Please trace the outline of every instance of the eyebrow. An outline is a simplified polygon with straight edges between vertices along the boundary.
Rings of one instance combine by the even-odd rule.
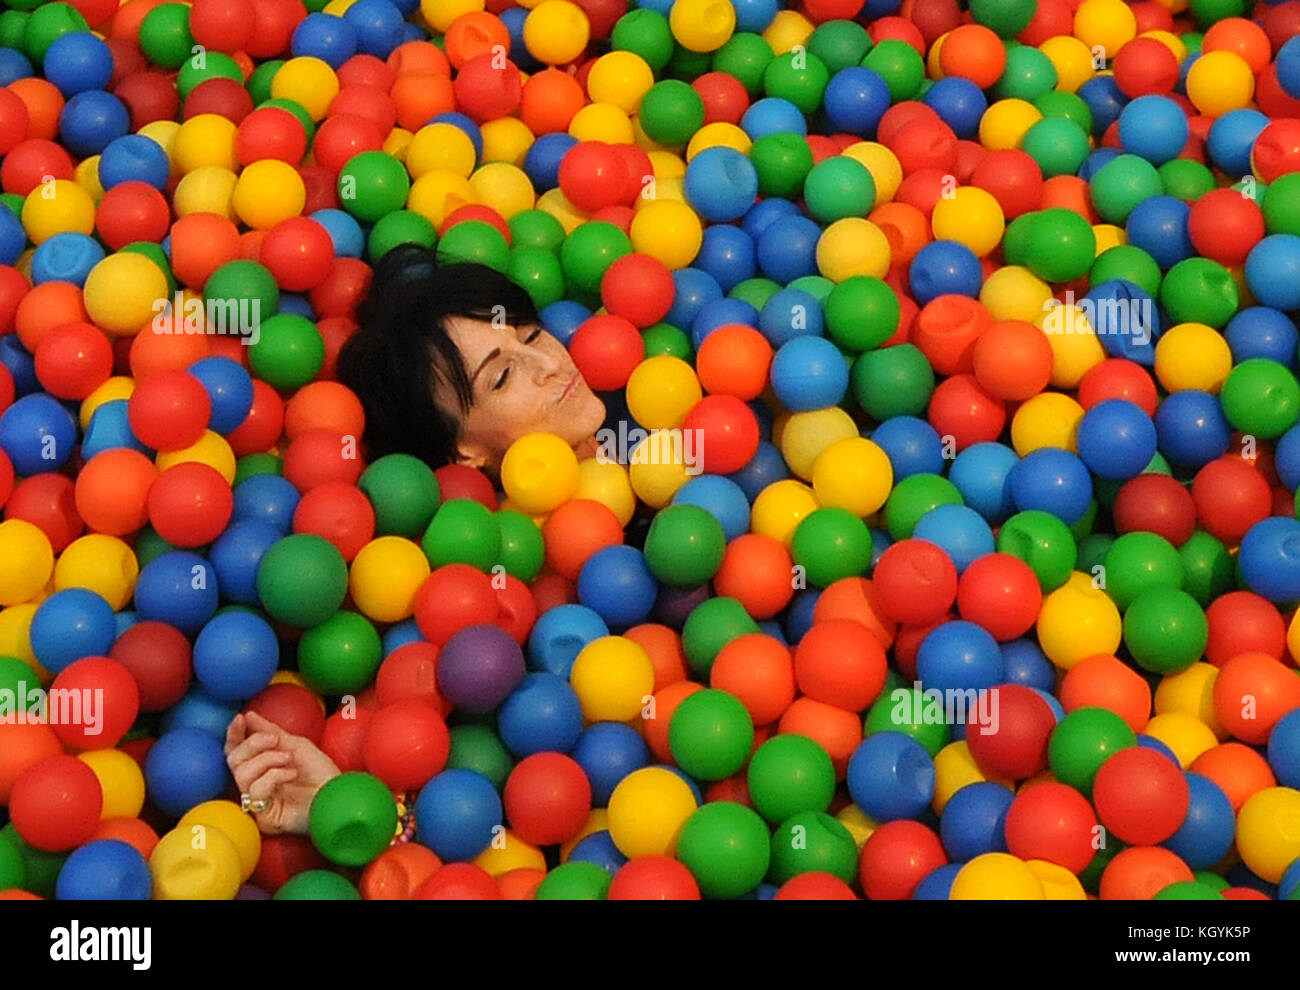
[[[499,347],[493,349],[484,359],[476,369],[469,380],[472,388],[478,376],[485,366],[502,353]]]

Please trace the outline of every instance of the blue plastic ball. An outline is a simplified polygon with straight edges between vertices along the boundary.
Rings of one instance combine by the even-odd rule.
[[[106,89],[112,77],[114,66],[112,51],[102,39],[88,32],[73,32],[57,37],[47,50],[43,63],[43,71],[46,79],[57,87],[65,99],[84,91]]]
[[[211,401],[211,414],[208,427],[217,433],[226,434],[234,430],[246,419],[254,401],[254,389],[251,376],[239,363],[230,358],[219,356],[204,358],[191,365],[187,370],[203,384]]]
[[[1056,670],[1035,641],[1029,638],[1021,638],[999,644],[1004,666],[1004,675],[1007,682],[1049,692],[1056,689]]]
[[[99,89],[88,89],[73,95],[65,104],[59,115],[59,134],[62,142],[70,152],[80,158],[100,153],[111,141],[130,133],[130,115],[124,103],[114,95]]]
[[[625,544],[601,548],[585,562],[579,574],[577,588],[579,602],[595,611],[611,629],[623,629],[645,622],[654,607],[659,589],[659,585],[640,550]]]
[[[1019,511],[1040,510],[1054,514],[1068,525],[1073,525],[1087,512],[1093,496],[1092,482],[1088,469],[1080,457],[1062,448],[1044,447],[1031,452],[1012,469],[1009,479],[1012,495]]]
[[[777,218],[764,229],[758,239],[758,260],[760,269],[766,277],[782,284],[787,284],[800,277],[817,274],[816,249],[822,230],[815,221],[803,215],[791,215]]]
[[[1196,251],[1188,232],[1190,206],[1182,200],[1169,196],[1155,196],[1141,202],[1131,211],[1124,225],[1129,243],[1145,251],[1155,259],[1162,269],[1171,268],[1180,261],[1194,256]]]
[[[770,484],[790,477],[790,472],[783,456],[775,446],[766,440],[761,440],[757,452],[747,465],[736,472],[725,477],[737,484],[750,503]]]
[[[949,480],[958,490],[965,504],[972,508],[991,524],[996,525],[1010,517],[1016,510],[1007,482],[1012,468],[1020,461],[1015,451],[1003,444],[989,441],[971,445],[960,452],[953,461],[948,476]]]
[[[752,238],[757,240],[770,224],[781,217],[799,215],[799,208],[789,200],[778,197],[760,199],[747,211],[741,222],[742,229]]]
[[[1266,237],[1252,248],[1245,262],[1245,276],[1248,287],[1259,304],[1285,311],[1300,310],[1300,237],[1293,234],[1274,234]]]
[[[1086,412],[1079,424],[1078,435],[1079,457],[1090,471],[1099,477],[1111,480],[1128,480],[1143,472],[1157,451],[1157,429],[1152,421],[1140,407],[1124,399],[1109,399],[1096,404]]]
[[[966,785],[955,792],[945,805],[940,821],[940,838],[945,850],[954,862],[964,862],[985,853],[1006,851],[1005,828],[1006,815],[1016,795],[1003,784],[987,781],[983,781]]]
[[[112,141],[102,151],[97,168],[100,184],[106,190],[127,181],[142,181],[161,191],[166,187],[169,178],[170,164],[165,150],[153,139],[137,134],[127,134]]]
[[[797,591],[786,611],[785,633],[788,642],[799,642],[812,626],[815,618],[814,613],[816,604],[822,593],[822,589],[808,588]]]
[[[256,587],[257,568],[264,553],[284,535],[277,527],[266,521],[251,519],[231,524],[209,548],[208,557],[216,573],[218,586],[224,600],[243,605],[260,605]]]
[[[597,808],[606,806],[615,787],[627,775],[646,766],[650,759],[650,751],[642,736],[627,724],[613,722],[597,722],[584,729],[570,755],[581,766],[592,787],[592,805]]]
[[[711,274],[725,292],[729,292],[740,283],[754,276],[757,272],[756,249],[753,241],[741,228],[727,224],[715,224],[705,229],[700,250],[693,261],[694,266]]]
[[[1300,709],[1294,709],[1277,721],[1270,733],[1267,745],[1267,758],[1280,786],[1300,790]]]
[[[54,235],[37,247],[31,258],[31,282],[35,285],[50,281],[63,281],[83,286],[90,271],[106,254],[101,244],[90,236],[74,231],[66,231]]]
[[[160,730],[164,733],[183,728],[200,730],[224,743],[230,722],[238,712],[239,706],[233,703],[221,701],[212,697],[198,685],[193,685],[180,700],[165,711],[160,722]]]
[[[179,817],[200,803],[220,797],[231,780],[221,742],[208,733],[194,728],[177,728],[162,734],[145,756],[144,770],[147,791],[153,804],[172,817]]]
[[[358,40],[356,31],[350,22],[342,17],[322,12],[313,12],[300,21],[292,32],[290,50],[294,57],[316,57],[336,69],[358,52]]]
[[[1293,98],[1300,98],[1300,37],[1292,37],[1278,50],[1275,63],[1278,80],[1285,92]]]
[[[734,481],[719,475],[700,475],[690,480],[673,495],[672,504],[688,504],[698,506],[711,514],[722,527],[728,543],[750,531],[750,504],[740,486]]]
[[[916,302],[922,306],[943,295],[961,295],[977,298],[983,282],[983,270],[978,257],[964,244],[948,240],[934,240],[922,247],[913,258],[909,270],[909,284]]]
[[[1157,431],[1159,450],[1171,464],[1192,469],[1197,469],[1227,452],[1232,440],[1232,430],[1223,413],[1220,402],[1214,395],[1198,390],[1183,390],[1169,395],[1159,403],[1154,421]]]
[[[59,901],[79,900],[144,901],[152,898],[152,876],[148,863],[138,850],[126,842],[115,839],[102,839],[90,842],[74,850],[61,865],[57,878],[55,896]]]
[[[292,519],[301,496],[291,482],[279,475],[273,474],[251,476],[234,487],[232,522],[255,520],[269,523],[274,526],[284,535],[292,531]]]
[[[758,192],[758,174],[747,156],[732,148],[720,145],[704,149],[692,158],[686,168],[683,189],[687,202],[702,218],[711,222],[728,222],[740,219],[753,204]]]
[[[931,424],[917,417],[899,416],[883,421],[869,437],[885,452],[891,463],[896,483],[917,473],[942,474],[945,464],[942,439]]]
[[[1178,156],[1186,144],[1190,134],[1190,127],[1187,116],[1176,102],[1165,96],[1152,94],[1138,97],[1127,104],[1119,114],[1119,140],[1125,152],[1135,154],[1158,166]]]
[[[876,72],[863,66],[850,66],[839,71],[829,80],[823,95],[823,106],[831,125],[840,132],[865,135],[874,134],[880,120],[891,104],[891,96],[885,80]],[[937,82],[930,90],[939,87]]]
[[[18,217],[10,208],[0,208],[0,264],[12,265],[16,263],[27,245],[26,231]],[[21,342],[15,340],[14,343],[21,346]]]
[[[81,448],[82,458],[88,460],[104,450],[127,447],[152,458],[153,452],[137,439],[131,431],[128,416],[128,402],[124,399],[107,401],[99,406],[92,415],[90,423],[83,437]]]
[[[778,133],[792,133],[806,136],[808,130],[807,120],[800,108],[791,101],[778,97],[764,97],[754,102],[742,115],[740,126],[752,141],[756,141],[761,137]]]
[[[564,132],[553,132],[539,136],[526,153],[522,167],[529,178],[538,194],[557,187],[559,183],[558,175],[560,164],[565,154],[578,143],[578,139]]]
[[[1221,171],[1233,176],[1249,175],[1252,171],[1250,161],[1253,145],[1260,132],[1270,123],[1269,117],[1258,110],[1245,108],[1229,111],[1216,119],[1211,126],[1206,141],[1206,153],[1212,163]]]
[[[331,239],[336,257],[362,258],[366,248],[366,235],[358,221],[345,211],[332,208],[313,211],[308,217],[323,226]]]
[[[566,300],[560,300],[544,308],[539,314],[543,327],[562,344],[567,345],[581,324],[591,317],[592,312],[580,303]]]
[[[202,629],[194,641],[193,652],[194,674],[204,689],[217,700],[237,701],[253,697],[268,686],[279,665],[279,646],[275,631],[265,619],[253,612],[235,609],[214,616]]]
[[[1232,846],[1235,830],[1235,815],[1231,802],[1221,788],[1209,778],[1195,772],[1186,772],[1189,791],[1189,804],[1186,817],[1174,835],[1162,844],[1194,869],[1210,868],[1226,856]]]
[[[734,0],[732,5],[736,12],[736,31],[760,34],[769,26],[778,13],[779,7],[777,0]]]
[[[1128,99],[1119,88],[1112,75],[1096,75],[1078,88],[1077,94],[1089,108],[1093,118],[1092,134],[1100,138],[1112,124],[1117,121]]]
[[[935,627],[923,639],[917,653],[916,664],[917,675],[925,689],[969,691],[991,688],[1006,681],[1002,653],[997,642],[990,633],[974,623],[963,620],[952,620]]]
[[[922,101],[937,113],[954,132],[959,139],[972,139],[977,136],[980,121],[988,107],[987,98],[977,84],[961,76],[950,76],[935,81],[924,94]]]
[[[134,596],[136,608],[142,619],[166,622],[189,634],[195,633],[213,617],[219,604],[216,572],[211,564],[198,554],[176,550],[161,554],[142,568],[137,580]]]
[[[849,368],[839,348],[827,338],[811,335],[802,335],[789,340],[776,351],[772,362],[770,376],[772,390],[784,407],[792,412],[812,411],[836,405],[845,397],[849,383]]]
[[[0,447],[8,456],[17,475],[26,476],[60,469],[72,454],[77,436],[76,421],[66,407],[48,393],[36,392],[18,399],[0,415]]]
[[[37,606],[29,630],[30,645],[38,662],[48,670],[56,674],[75,661],[88,656],[107,656],[116,636],[116,627],[112,606],[99,594],[83,588],[67,588],[50,595]]]
[[[779,348],[794,337],[805,335],[824,336],[824,315],[821,306],[812,294],[799,289],[785,288],[773,294],[760,312],[758,328],[774,348]]]
[[[1258,522],[1248,530],[1242,540],[1238,555],[1238,565],[1249,589],[1275,603],[1288,603],[1300,600],[1300,520],[1275,516]]]
[[[592,641],[610,635],[609,627],[597,612],[585,605],[567,602],[548,610],[539,616],[530,633],[527,643],[529,666],[567,679],[578,653]]]
[[[698,349],[710,333],[722,326],[733,324],[739,324],[756,327],[758,319],[758,312],[749,302],[736,298],[723,298],[705,304],[696,316],[690,328],[693,346]]]
[[[385,59],[402,43],[404,19],[402,11],[388,0],[358,0],[345,10],[342,18],[354,28],[359,53]]]
[[[912,536],[939,546],[953,562],[959,575],[978,558],[994,552],[995,542],[993,533],[987,521],[975,510],[967,506],[949,504],[936,507],[923,515],[914,528]]]
[[[431,849],[445,862],[469,861],[490,846],[496,828],[502,824],[503,808],[500,797],[490,781],[478,772],[464,768],[453,768],[442,772],[431,779],[420,792],[415,804],[416,840]]]
[[[960,863],[948,863],[932,871],[918,884],[912,896],[912,900],[923,901],[945,901],[949,899],[950,891],[957,874],[964,864]]]
[[[1300,334],[1292,320],[1279,310],[1264,306],[1252,306],[1240,310],[1229,322],[1223,331],[1230,348],[1234,365],[1253,358],[1266,358],[1288,366],[1294,361],[1300,342]]]
[[[544,751],[566,753],[575,745],[582,731],[583,720],[581,706],[576,694],[565,678],[553,673],[532,673],[527,675],[503,703],[498,714],[497,730],[507,749],[520,759]]]
[[[935,784],[935,768],[929,752],[912,737],[898,732],[887,731],[868,736],[855,750],[848,764],[846,783],[852,801],[872,819],[879,823],[900,819],[915,819],[926,811],[933,797]]]

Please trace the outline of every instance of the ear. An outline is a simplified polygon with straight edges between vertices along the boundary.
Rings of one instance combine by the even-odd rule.
[[[455,463],[476,469],[483,470],[487,467],[489,460],[487,450],[476,444],[461,444],[457,446]]]

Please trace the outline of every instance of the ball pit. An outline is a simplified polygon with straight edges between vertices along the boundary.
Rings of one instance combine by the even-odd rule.
[[[1300,366],[1300,19],[1287,3],[1032,0],[604,3],[346,2],[24,3],[0,16],[0,823],[0,896],[72,899],[1084,899],[1295,896],[1300,806]],[[339,357],[385,256],[406,243],[509,275],[606,408],[605,430],[580,445],[531,424],[504,440],[498,470],[368,451],[366,405],[341,381]],[[229,765],[253,724],[279,728],[278,749]],[[97,696],[94,716],[63,702]],[[249,815],[240,794],[272,805]]]

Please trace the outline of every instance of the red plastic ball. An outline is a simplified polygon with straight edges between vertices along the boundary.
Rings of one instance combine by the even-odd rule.
[[[644,340],[634,324],[625,318],[607,314],[591,316],[579,326],[569,343],[571,357],[591,388],[597,391],[612,391],[625,387],[630,376],[645,357]]]
[[[1130,100],[1143,95],[1171,93],[1178,81],[1180,69],[1178,61],[1170,48],[1159,40],[1149,37],[1136,37],[1120,47],[1113,62],[1115,83]]]
[[[9,89],[2,89],[0,93],[0,154],[6,154],[27,136],[30,120],[26,105],[18,95]]]
[[[85,530],[85,525],[77,507],[74,481],[63,474],[52,472],[45,472],[27,477],[14,486],[4,506],[5,519],[23,519],[39,527],[50,541],[54,552],[59,553]]]
[[[1093,787],[1093,802],[1101,823],[1122,841],[1135,845],[1154,845],[1166,840],[1178,830],[1186,817],[1190,801],[1187,779],[1181,768],[1164,755],[1147,747],[1133,746],[1118,751],[1103,763],[1097,773]]]
[[[192,89],[183,104],[181,114],[185,121],[202,114],[214,114],[225,118],[237,124],[245,118],[254,108],[252,96],[245,87],[235,80],[222,77],[215,77],[203,81]]]
[[[933,120],[918,119],[905,124],[887,145],[897,157],[905,175],[926,168],[938,169],[945,174],[951,174],[956,167],[958,151],[958,138],[947,124],[937,118]]]
[[[376,519],[372,505],[363,493],[353,485],[343,481],[327,482],[312,488],[303,495],[293,513],[293,532],[298,533],[310,533],[324,538],[336,547],[346,562],[350,563],[357,554],[374,536]]]
[[[1088,370],[1080,382],[1077,394],[1078,403],[1086,410],[1103,401],[1110,399],[1124,399],[1137,405],[1149,416],[1154,416],[1157,408],[1158,394],[1154,379],[1148,371],[1136,362],[1121,358],[1108,358]]]
[[[688,868],[677,860],[667,856],[652,856],[632,858],[615,873],[607,894],[607,900],[672,901],[681,900],[701,900],[701,895],[698,884]]]
[[[334,244],[326,228],[317,221],[304,217],[286,219],[270,229],[262,241],[258,261],[272,273],[281,289],[293,292],[305,291],[319,284],[327,275],[334,256]]]
[[[522,93],[522,81],[518,67],[507,58],[500,59],[494,54],[480,54],[469,59],[461,68],[453,82],[453,90],[459,108],[477,122],[484,122],[510,115],[519,107]]]
[[[35,351],[35,373],[43,388],[60,399],[82,400],[111,376],[113,368],[113,352],[111,343],[102,331],[92,324],[79,321],[58,326],[44,336]]]
[[[307,135],[301,122],[291,112],[279,107],[262,107],[253,111],[239,122],[235,139],[236,157],[241,165],[264,159],[276,159],[295,166],[301,161],[307,152]]]
[[[498,613],[494,623],[505,631],[520,645],[524,646],[539,614],[537,604],[527,584],[513,575],[507,574],[503,577],[504,586],[497,590]]]
[[[1017,148],[989,151],[979,162],[971,174],[969,184],[985,190],[997,200],[1008,222],[1037,208],[1042,199],[1044,179],[1040,166],[1032,157]]]
[[[0,185],[5,193],[15,193],[25,197],[45,181],[46,175],[57,179],[73,180],[75,176],[75,163],[66,149],[51,140],[33,137],[20,141],[5,156],[0,166]]]
[[[436,681],[436,672],[439,649],[431,643],[420,641],[413,641],[400,646],[385,658],[378,671],[375,686],[380,704],[385,706],[401,700],[416,699],[432,705],[445,716],[452,708],[438,692]]]
[[[503,896],[497,884],[487,872],[472,863],[451,863],[443,866],[427,878],[415,891],[414,900],[502,900]]]
[[[375,713],[372,709],[359,706],[350,713],[341,708],[325,720],[319,743],[320,748],[343,772],[356,771],[365,771],[365,765],[363,745],[365,730]]]
[[[1020,558],[1006,553],[993,553],[981,557],[970,563],[957,581],[957,608],[962,618],[980,625],[997,640],[1003,642],[1015,639],[1025,634],[1036,622],[1042,599],[1041,587],[1033,570]]]
[[[9,802],[10,819],[20,837],[37,849],[47,852],[61,852],[75,848],[88,840],[98,826],[103,802],[103,792],[98,777],[87,763],[73,756],[61,755],[45,758],[31,765],[19,775],[13,786]]]
[[[214,541],[226,527],[233,512],[233,495],[230,486],[221,474],[209,465],[198,462],[184,462],[173,466],[162,472],[149,490],[147,505],[150,522],[160,537],[175,546],[185,548],[199,547]]]
[[[163,371],[138,382],[128,401],[128,421],[133,434],[149,448],[160,451],[180,450],[198,441],[207,427],[211,411],[211,402],[205,387],[196,377],[184,371]]]
[[[335,113],[325,120],[317,130],[313,143],[313,155],[317,164],[335,173],[339,172],[349,159],[362,152],[383,149],[384,135],[379,124],[367,118],[344,113]]]
[[[634,253],[615,260],[604,273],[600,288],[601,299],[608,313],[621,317],[642,328],[653,325],[665,317],[672,305],[675,287],[671,273],[661,261],[648,255]]]
[[[125,76],[113,86],[113,94],[128,108],[131,130],[136,131],[150,123],[162,120],[174,120],[181,105],[175,84],[162,72],[146,71],[142,68]]]
[[[65,746],[74,751],[113,748],[130,729],[140,711],[140,695],[138,686],[129,669],[118,661],[105,657],[85,657],[64,668],[54,679],[51,685],[50,704],[57,698],[74,699],[71,708],[64,708],[56,721],[52,709],[50,719],[56,733]]]
[[[192,677],[191,649],[189,639],[172,625],[156,621],[143,621],[130,626],[113,644],[108,656],[127,670],[137,684],[140,712],[151,713],[164,711],[184,696]]]
[[[301,434],[289,443],[283,462],[283,474],[302,494],[329,482],[343,482],[354,486],[365,466],[355,446],[355,438],[327,429],[312,429]]]
[[[284,402],[272,386],[255,377],[254,382],[254,401],[249,413],[237,428],[225,436],[236,456],[242,456],[251,453],[268,451],[280,438],[284,421]]]
[[[290,734],[303,737],[318,745],[323,735],[325,721],[323,707],[318,697],[308,689],[297,683],[272,683],[247,702],[245,710],[254,712],[274,723]]]
[[[812,871],[795,876],[780,887],[774,896],[774,900],[799,900],[832,901],[855,900],[859,899],[850,886],[840,878],[826,872]]]
[[[1265,183],[1271,183],[1284,174],[1300,170],[1300,119],[1284,118],[1272,120],[1257,136],[1251,152],[1251,163],[1260,180]]]
[[[1153,473],[1138,476],[1125,483],[1118,493],[1112,512],[1117,532],[1121,534],[1136,531],[1152,532],[1163,537],[1178,548],[1189,539],[1195,530],[1196,518],[1196,506],[1192,494],[1173,477]]]
[[[708,72],[690,82],[704,104],[704,123],[724,122],[738,125],[750,104],[749,95],[742,83],[732,75],[722,72]]]
[[[189,27],[195,41],[209,49],[230,54],[243,49],[249,38],[253,25],[253,0],[195,0],[189,14]]]
[[[415,621],[422,636],[435,646],[442,646],[456,633],[471,625],[494,623],[496,619],[499,605],[490,578],[483,572],[468,564],[455,563],[445,565],[434,570],[417,591],[413,605]]]
[[[1218,189],[1206,193],[1192,204],[1188,224],[1188,233],[1192,243],[1200,255],[1230,267],[1244,263],[1248,254],[1265,235],[1265,223],[1262,211],[1255,201],[1231,189]]]
[[[561,160],[558,175],[561,190],[568,201],[579,209],[591,213],[603,207],[627,202],[627,188],[632,181],[625,158],[611,145],[597,141],[584,141],[571,148]]]
[[[992,725],[983,724],[967,726],[966,739],[972,758],[987,775],[1018,780],[1026,779],[1046,767],[1048,760],[1048,740],[1056,724],[1055,715],[1047,702],[1032,689],[1018,684],[1007,683],[995,687],[997,708],[990,710],[996,716],[991,719]]]
[[[491,480],[482,472],[475,468],[458,464],[448,464],[435,470],[435,477],[439,485],[442,500],[447,501],[458,498],[466,498],[473,499],[491,510],[496,511],[498,504],[495,488]]]
[[[863,711],[871,705],[883,690],[888,673],[888,666],[884,649],[869,628],[853,619],[829,619],[814,624],[803,636],[794,652],[795,678],[801,693],[813,699],[851,711]]]
[[[329,116],[344,115],[363,119],[378,127],[381,134],[386,135],[396,126],[397,110],[385,86],[345,83],[329,106]],[[340,76],[341,85],[344,79]],[[316,161],[320,164],[319,155]]]
[[[682,442],[682,457],[695,456],[698,467],[711,474],[729,474],[738,471],[752,460],[758,449],[760,441],[760,428],[753,410],[741,399],[728,395],[710,395],[704,397],[692,408],[683,421],[682,430],[694,439],[695,451],[688,450],[685,435]]]
[[[592,793],[590,784],[581,766],[570,757],[554,752],[540,752],[527,757],[516,765],[507,779],[503,791],[504,809],[512,830],[523,840],[539,846],[558,845],[574,837],[582,827],[591,809]]]
[[[421,699],[403,699],[384,706],[371,718],[363,739],[363,751],[367,770],[394,790],[419,789],[444,768],[450,751],[450,735],[438,708]]]
[[[339,316],[355,317],[357,307],[368,291],[373,273],[369,265],[357,258],[335,257],[325,279],[309,292],[309,302],[320,318]]]
[[[859,880],[867,897],[872,900],[908,900],[925,877],[949,861],[939,837],[934,830],[919,822],[900,819],[881,824],[871,834],[862,848],[859,860]]]
[[[1220,666],[1241,653],[1260,652],[1281,660],[1286,648],[1286,624],[1277,607],[1263,597],[1248,591],[1233,591],[1214,600],[1206,610],[1208,637],[1204,658],[1216,666]]]
[[[903,539],[889,546],[877,561],[872,579],[880,610],[893,621],[910,625],[929,625],[944,616],[955,601],[958,588],[958,576],[954,563],[940,547],[927,541],[916,539]]]
[[[1225,455],[1205,465],[1197,472],[1192,485],[1192,494],[1200,527],[1230,547],[1237,545],[1250,528],[1270,515],[1272,507],[1272,491],[1264,475],[1243,458],[1232,455]]]
[[[948,378],[939,384],[931,396],[928,413],[929,422],[941,436],[952,436],[956,450],[960,451],[977,443],[995,441],[1001,435],[1007,416],[1005,403],[981,387],[973,374],[959,374]]]
[[[252,6],[253,14],[251,31],[243,49],[251,57],[258,60],[277,56],[288,52],[293,31],[306,16],[307,11],[301,0],[258,0]]]
[[[1084,796],[1069,786],[1053,781],[1046,781],[1027,786],[1016,796],[1006,814],[1005,835],[1008,851],[1023,860],[1038,859],[1057,864],[1077,875],[1087,867],[1095,855],[1094,842],[1096,834],[1097,819],[1092,807]]]

